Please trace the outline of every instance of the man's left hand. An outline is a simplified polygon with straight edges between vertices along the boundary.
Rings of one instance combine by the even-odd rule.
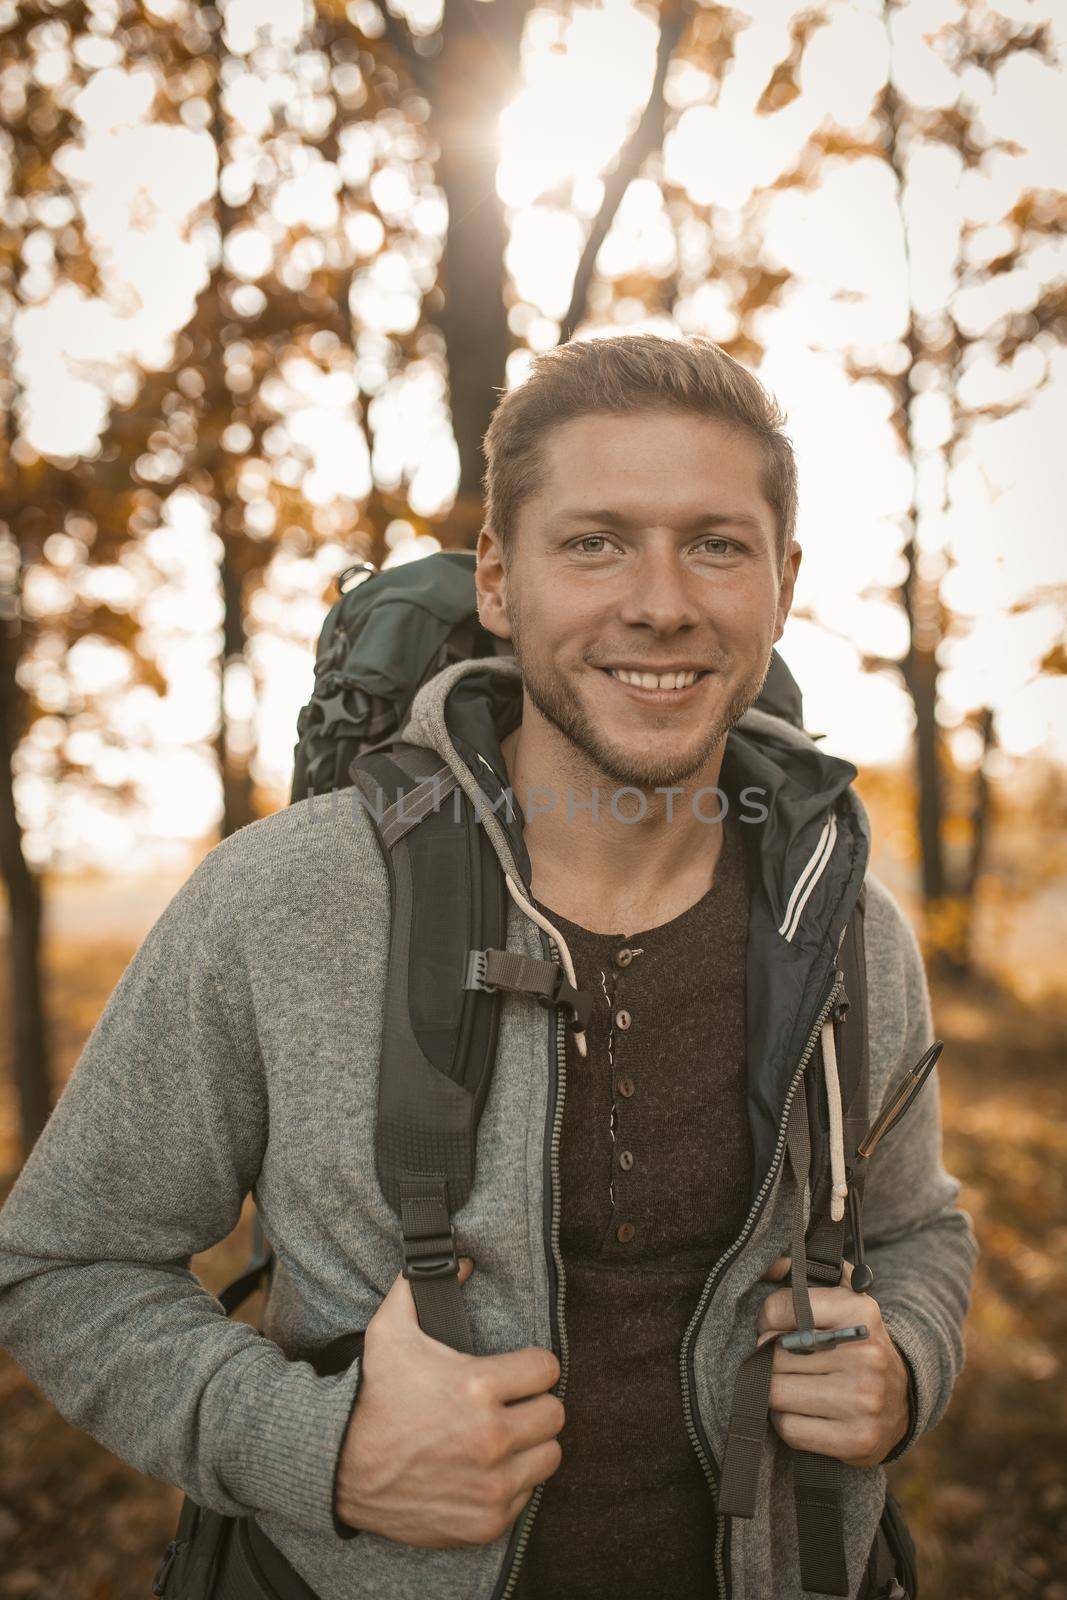
[[[877,1300],[851,1290],[852,1263],[844,1261],[841,1285],[832,1288],[812,1287],[809,1292],[816,1328],[827,1329],[865,1323],[870,1337],[806,1355],[789,1353],[778,1343],[774,1353],[770,1394],[770,1419],[776,1431],[789,1447],[836,1458],[854,1467],[879,1465],[902,1439],[909,1425],[907,1368],[884,1326]],[[792,1331],[797,1327],[790,1288],[772,1291],[761,1306],[757,1324],[759,1346],[772,1334]],[[780,1281],[789,1271],[790,1259],[782,1256],[765,1274],[765,1281]]]

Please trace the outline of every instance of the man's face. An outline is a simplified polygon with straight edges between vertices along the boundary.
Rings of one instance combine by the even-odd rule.
[[[541,444],[546,486],[521,507],[506,570],[495,537],[484,531],[479,542],[478,585],[482,621],[497,635],[512,639],[529,702],[601,773],[616,783],[651,789],[695,777],[715,757],[722,740],[757,697],[789,609],[801,550],[794,544],[780,572],[774,515],[760,488],[760,449],[749,436],[708,418],[659,410],[641,414],[581,416],[555,429]],[[656,687],[625,678],[634,673],[657,674]]]

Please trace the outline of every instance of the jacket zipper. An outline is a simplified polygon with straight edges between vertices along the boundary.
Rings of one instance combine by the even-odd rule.
[[[802,1056],[787,1090],[774,1153],[769,1168],[739,1236],[718,1260],[705,1283],[700,1299],[683,1337],[680,1354],[680,1366],[683,1412],[689,1436],[713,1496],[718,1492],[718,1464],[714,1461],[691,1386],[691,1347],[713,1293],[716,1281],[723,1269],[743,1247],[758,1217],[772,1185],[785,1149],[789,1117],[797,1089],[813,1053],[823,1024],[832,1010],[843,987],[843,975],[835,970],[833,985],[809,1034]],[[728,1588],[723,1557],[727,1519],[717,1518],[715,1562],[716,1592],[719,1600],[728,1600]]]
[[[550,1140],[550,1219],[546,1234],[546,1251],[551,1289],[555,1291],[554,1298],[560,1376],[554,1391],[562,1401],[565,1392],[569,1365],[569,1350],[564,1319],[565,1275],[559,1243],[560,1198],[559,1153],[566,1082],[566,1056],[565,1025],[562,1009],[557,1007],[552,1082],[556,1093]],[[505,1558],[503,1588],[498,1581],[491,1600],[508,1600],[514,1588],[544,1487],[542,1482],[535,1487]],[[559,951],[555,941],[547,935],[552,959],[559,962]]]

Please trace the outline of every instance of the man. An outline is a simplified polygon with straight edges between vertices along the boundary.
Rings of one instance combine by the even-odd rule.
[[[143,1470],[182,1485],[200,1504],[250,1519],[253,1551],[233,1540],[223,1574],[227,1594],[255,1593],[256,1549],[283,1597],[696,1597],[801,1600],[789,1447],[842,1462],[849,1593],[869,1595],[887,1459],[895,1459],[944,1413],[960,1363],[975,1241],[941,1161],[936,1085],[931,1083],[872,1158],[864,1212],[874,1295],[840,1285],[810,1291],[819,1329],[867,1324],[869,1338],[802,1357],[774,1344],[768,1434],[753,1519],[715,1516],[737,1371],[759,1343],[794,1327],[791,1293],[774,1285],[788,1266],[795,1185],[783,1155],[792,1104],[837,990],[824,988],[867,870],[867,828],[848,767],[754,704],[788,613],[797,570],[795,466],[779,413],[754,379],[707,341],[623,337],[560,347],[500,403],[487,436],[487,508],[477,567],[481,619],[516,655],[447,667],[417,695],[404,738],[438,752],[472,801],[511,789],[523,815],[511,825],[489,804],[482,821],[509,881],[508,949],[560,959],[595,1004],[582,1035],[522,995],[505,996],[491,1089],[481,1117],[474,1191],[454,1218],[476,1355],[464,1355],[424,1335],[400,1263],[397,1221],[376,1179],[374,1121],[389,931],[389,878],[363,810],[305,802],[243,830],[211,852],[158,921],[120,982],[0,1219],[0,1337],[66,1416]],[[931,1041],[927,993],[916,943],[888,892],[867,876],[866,931],[872,1112]],[[231,1321],[188,1272],[188,1258],[228,1233],[252,1187],[278,1260],[263,1336]],[[314,1353],[352,1329],[365,1329],[361,1357],[333,1376],[315,1375]]]

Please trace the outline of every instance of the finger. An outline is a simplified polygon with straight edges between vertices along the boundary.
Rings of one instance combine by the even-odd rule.
[[[376,1315],[395,1316],[401,1320],[419,1327],[417,1310],[409,1281],[401,1270],[398,1274],[378,1309]],[[469,1278],[474,1269],[473,1258],[459,1257],[458,1281],[461,1285]]]
[[[504,1406],[504,1417],[510,1436],[509,1450],[520,1452],[536,1447],[558,1436],[567,1420],[563,1405],[554,1394],[542,1394]]]
[[[767,1269],[761,1281],[778,1282],[787,1275],[791,1266],[791,1258],[783,1256],[779,1258]],[[844,1258],[841,1265],[842,1281],[841,1287],[851,1287],[854,1265]],[[791,1300],[792,1290],[788,1291]]]
[[[481,1378],[486,1382],[491,1395],[503,1403],[542,1394],[554,1387],[560,1376],[559,1362],[552,1351],[539,1346],[535,1346],[497,1355],[475,1357]]]
[[[788,1412],[771,1411],[770,1415],[772,1426],[785,1443],[795,1450],[807,1451],[843,1460],[849,1460],[853,1451],[846,1433],[846,1425],[839,1419],[828,1419],[796,1415]]]
[[[763,1276],[763,1281],[780,1281],[789,1272],[791,1264],[791,1258],[783,1255],[769,1266]]]
[[[532,1486],[529,1488],[523,1487],[512,1500],[508,1513],[509,1523],[513,1525],[531,1498]]]
[[[784,1413],[827,1419],[842,1419],[850,1415],[848,1399],[843,1395],[840,1383],[836,1383],[831,1375],[816,1375],[773,1374],[771,1382],[769,1404],[771,1409]]]
[[[562,1451],[558,1442],[553,1440],[511,1457],[510,1463],[510,1475],[517,1496],[522,1496],[522,1505],[534,1486],[544,1481],[556,1471],[562,1460]]]
[[[881,1315],[876,1301],[867,1295],[860,1295],[846,1287],[814,1288],[809,1291],[814,1324],[819,1328],[835,1328],[864,1323],[873,1328],[880,1325]],[[776,1290],[767,1296],[760,1308],[757,1320],[757,1331],[791,1331],[797,1327],[791,1290]]]
[[[819,1349],[807,1355],[788,1351],[779,1343],[776,1348],[772,1368],[772,1372],[823,1376],[829,1374],[838,1374],[848,1370],[850,1359],[854,1355],[855,1345],[847,1344],[838,1349],[828,1348]]]

